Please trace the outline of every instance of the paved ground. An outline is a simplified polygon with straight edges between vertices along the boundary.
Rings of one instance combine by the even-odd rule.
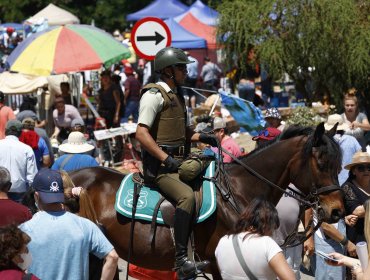
[[[124,260],[120,259],[118,264],[120,272],[119,275],[119,279],[122,280],[126,279],[126,262]],[[301,273],[301,280],[312,280],[315,278],[308,275]],[[135,278],[130,277],[127,279],[133,280],[137,279]],[[206,275],[209,277],[212,279],[212,276],[210,275]],[[198,278],[201,279],[205,279],[203,278]],[[165,280],[164,278],[163,280]]]

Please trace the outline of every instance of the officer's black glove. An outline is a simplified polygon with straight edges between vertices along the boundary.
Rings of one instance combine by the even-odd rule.
[[[201,133],[199,137],[200,142],[211,145],[213,147],[218,147],[218,142],[216,136],[212,134]]]
[[[164,163],[164,164],[166,168],[169,172],[177,172],[178,170],[178,166],[179,168],[180,163],[179,161],[170,156],[168,156],[163,163]]]

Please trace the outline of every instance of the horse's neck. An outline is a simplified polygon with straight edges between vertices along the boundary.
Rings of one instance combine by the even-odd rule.
[[[288,186],[291,181],[290,176],[290,166],[296,155],[300,152],[301,148],[297,139],[289,139],[274,144],[245,158],[244,163],[246,164],[266,179],[284,189]],[[244,182],[241,193],[243,197],[252,199],[253,198],[260,195],[266,196],[270,201],[276,204],[282,196],[283,192],[274,187],[268,185],[255,176],[244,170],[241,181]]]

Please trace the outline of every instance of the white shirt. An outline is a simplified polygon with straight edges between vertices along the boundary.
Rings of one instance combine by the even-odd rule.
[[[268,236],[261,236],[254,234],[249,235],[242,241],[246,233],[238,233],[238,240],[243,257],[253,275],[258,279],[268,279],[275,280],[276,276],[272,269],[270,268],[269,263],[272,258],[282,250],[272,238]],[[221,238],[216,248],[215,253],[219,269],[223,280],[242,280],[249,279],[248,277],[242,268],[236,255],[232,242],[232,235],[227,235]]]
[[[143,124],[151,128],[158,113],[162,110],[164,102],[164,100],[160,91],[158,91],[158,92],[154,94],[145,92],[141,98],[140,100],[138,124]],[[170,92],[171,90],[169,86],[166,83],[162,82],[157,82],[157,84],[163,87],[166,91],[166,92]]]
[[[19,141],[18,137],[11,135],[5,137],[5,139],[0,140],[0,165],[8,169],[11,175],[11,179],[12,185],[9,192],[27,192],[27,184],[30,185],[33,181],[34,177],[37,172],[37,167],[35,159],[34,153],[31,147]]]

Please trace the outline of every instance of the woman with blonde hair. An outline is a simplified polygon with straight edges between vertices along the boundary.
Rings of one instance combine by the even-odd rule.
[[[345,134],[351,135],[355,137],[359,142],[362,147],[363,151],[365,151],[366,145],[366,139],[364,135],[365,131],[370,131],[370,125],[366,114],[359,111],[358,103],[358,99],[356,96],[356,89],[352,88],[344,95],[344,101],[343,99],[344,107],[344,112],[342,115],[343,121],[350,127],[345,132]]]
[[[90,220],[96,224],[101,228],[101,226],[98,222],[96,213],[93,207],[92,202],[87,192],[87,190],[79,186],[77,187],[75,186],[67,172],[63,171],[60,171],[62,177],[64,189],[65,203],[66,210],[79,215],[80,216],[86,218]]]
[[[97,215],[95,211],[91,200],[87,192],[87,190],[82,187],[78,186],[76,187],[67,172],[63,171],[60,171],[63,182],[65,202],[64,205],[67,211],[74,213],[80,216],[88,219],[97,225],[102,231],[104,234],[104,229],[102,225],[98,222]],[[91,253],[89,256],[89,280],[96,280],[100,279],[104,262],[104,259],[100,259]]]

